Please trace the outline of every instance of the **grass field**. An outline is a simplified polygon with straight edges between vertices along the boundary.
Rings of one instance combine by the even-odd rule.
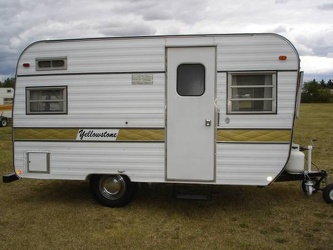
[[[135,199],[127,207],[114,209],[101,206],[95,202],[89,190],[88,183],[79,181],[44,181],[23,179],[9,184],[0,183],[0,249],[333,249],[333,206],[324,203],[321,192],[308,197],[301,191],[300,182],[276,183],[266,188],[231,186],[219,186],[213,188],[213,199],[206,201],[193,201],[172,199],[172,185],[153,185],[151,190],[144,188],[139,191]],[[314,162],[322,169],[326,169],[333,177],[333,104],[302,104],[300,119],[296,122],[295,141],[307,146],[312,138],[318,139],[314,152]],[[0,128],[0,176],[12,171],[11,128]]]

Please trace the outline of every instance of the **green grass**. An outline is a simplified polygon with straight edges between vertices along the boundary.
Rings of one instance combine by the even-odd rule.
[[[172,185],[153,185],[151,190],[142,187],[135,198],[127,207],[114,209],[100,206],[96,203],[91,194],[87,183],[79,181],[47,181],[23,179],[9,184],[0,183],[0,249],[333,249],[333,206],[324,203],[321,192],[308,197],[301,191],[300,182],[276,183],[266,188],[234,186],[218,186],[213,188],[213,199],[208,201],[177,200],[172,198]],[[295,141],[307,146],[311,138],[318,139],[314,152],[314,160],[320,168],[327,170],[333,176],[333,155],[331,150],[333,138],[333,104],[301,104],[301,118],[296,122]],[[11,128],[0,128],[0,175],[12,171]]]

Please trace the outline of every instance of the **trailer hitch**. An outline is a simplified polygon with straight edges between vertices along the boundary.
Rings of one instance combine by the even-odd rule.
[[[315,193],[320,190],[321,191],[323,191],[323,188],[319,187],[321,186],[321,183],[327,184],[327,177],[328,175],[326,171],[324,170],[319,171],[321,172],[312,172],[304,171],[303,174],[304,178],[302,184],[302,190],[308,195],[312,195],[310,194]]]

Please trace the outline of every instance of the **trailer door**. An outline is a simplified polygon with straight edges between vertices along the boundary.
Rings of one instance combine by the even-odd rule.
[[[166,127],[167,131],[166,154],[167,155],[166,176],[167,180],[192,181],[215,181],[215,112],[216,58],[216,47],[182,47],[180,48],[167,48],[167,110]]]

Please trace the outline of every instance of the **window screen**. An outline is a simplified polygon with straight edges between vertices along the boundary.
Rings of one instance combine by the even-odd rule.
[[[63,114],[67,113],[67,87],[29,87],[26,89],[27,103],[27,114]]]
[[[63,70],[67,69],[67,58],[65,57],[63,58],[37,58],[36,61],[36,69],[37,71],[48,70]]]
[[[249,74],[244,73],[240,74],[229,74],[228,103],[228,111],[232,113],[257,112],[267,113],[271,113],[276,112],[276,99],[275,94],[276,90],[276,74],[272,73],[263,73]]]
[[[200,96],[204,94],[205,90],[205,67],[201,64],[182,64],[178,66],[177,71],[177,93],[181,96]]]

